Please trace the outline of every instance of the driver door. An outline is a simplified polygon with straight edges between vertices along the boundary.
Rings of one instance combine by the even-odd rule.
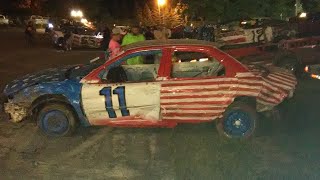
[[[113,63],[100,73],[104,83],[98,84],[84,84],[82,88],[82,100],[84,111],[89,121],[93,125],[100,125],[116,123],[123,123],[148,121],[156,121],[160,120],[160,82],[156,81],[158,75],[159,63],[162,58],[162,54],[161,50],[154,50],[150,51],[145,51],[131,54]],[[144,64],[123,65],[129,60],[137,57],[142,58]],[[115,68],[123,70],[112,75],[117,74],[122,77],[124,77],[124,75],[120,73],[125,73],[126,78],[125,82],[123,79],[112,76],[108,76]],[[109,78],[116,78],[114,79],[107,79]]]

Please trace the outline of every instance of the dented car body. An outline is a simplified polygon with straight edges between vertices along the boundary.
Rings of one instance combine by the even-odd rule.
[[[278,105],[285,99],[292,97],[297,83],[295,77],[289,72],[269,65],[261,66],[250,65],[246,66],[242,64],[210,43],[196,40],[169,40],[165,41],[147,41],[126,46],[118,56],[107,61],[102,59],[87,65],[81,65],[71,66],[60,69],[50,69],[32,75],[28,75],[7,85],[4,92],[8,99],[5,105],[5,111],[11,115],[12,121],[19,122],[32,115],[41,124],[40,128],[50,135],[49,131],[56,135],[65,135],[65,131],[70,130],[69,126],[73,126],[73,121],[85,126],[100,125],[135,127],[174,127],[180,123],[195,123],[208,122],[217,119],[224,119],[217,127],[228,137],[246,137],[251,135],[255,127],[255,113],[271,110]],[[52,104],[63,104],[71,113],[59,113],[63,108],[54,109]],[[144,64],[130,64],[129,61],[135,58],[141,58]],[[67,122],[60,122],[54,125],[50,125],[56,118]],[[50,108],[45,109],[50,103]]]

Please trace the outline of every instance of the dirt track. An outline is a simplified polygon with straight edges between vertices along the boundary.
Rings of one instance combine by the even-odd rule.
[[[191,125],[181,125],[174,129],[123,129],[104,127],[81,128],[73,137],[59,138],[49,138],[39,133],[34,123],[13,124],[0,120],[0,179],[147,179],[162,179],[166,180],[177,179],[320,179],[320,158],[319,154],[320,144],[318,138],[320,134],[319,128],[320,126],[318,104],[320,97],[320,81],[305,80],[301,81],[294,100],[289,106],[285,119],[278,123],[279,126],[272,125],[268,119],[262,121],[263,127],[255,138],[246,142],[225,141],[219,137],[213,124]],[[16,31],[0,32],[0,90],[8,82],[24,74],[50,67],[57,67],[66,64],[83,63],[100,53],[92,51],[76,51],[65,53],[56,52],[44,41],[40,41],[37,47],[28,49],[24,45],[22,32]]]

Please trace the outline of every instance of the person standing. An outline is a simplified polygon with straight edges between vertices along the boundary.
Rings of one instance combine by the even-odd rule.
[[[120,43],[119,43],[121,39],[121,30],[119,28],[115,28],[112,30],[112,34],[111,39],[108,46],[108,50],[110,53],[110,58],[114,58],[120,51],[121,47]]]
[[[137,26],[133,26],[131,30],[131,33],[126,34],[123,39],[122,42],[122,46],[123,46],[134,43],[142,41],[145,41],[145,37],[140,33],[140,28]],[[128,65],[143,64],[143,60],[142,57],[138,56],[127,60],[127,63]]]
[[[33,22],[31,21],[29,21],[26,27],[25,32],[25,36],[27,45],[30,46],[34,45],[34,37],[35,29],[33,25]]]
[[[101,48],[102,50],[106,50],[108,47],[110,40],[110,33],[111,35],[110,30],[108,27],[104,27],[106,28],[103,30],[103,39],[101,43]]]

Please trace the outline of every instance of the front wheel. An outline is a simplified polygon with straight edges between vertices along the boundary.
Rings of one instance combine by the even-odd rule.
[[[251,137],[254,133],[257,125],[257,121],[258,117],[255,107],[247,102],[243,102],[239,101],[240,102],[235,102],[228,107],[224,114],[223,118],[222,118],[218,121],[217,122],[217,129],[219,133],[220,134],[228,138],[243,139]]]
[[[51,136],[58,137],[71,135],[75,130],[77,126],[77,119],[73,111],[69,106],[62,104],[47,104],[41,109],[37,115],[37,122],[38,126],[46,135]]]

